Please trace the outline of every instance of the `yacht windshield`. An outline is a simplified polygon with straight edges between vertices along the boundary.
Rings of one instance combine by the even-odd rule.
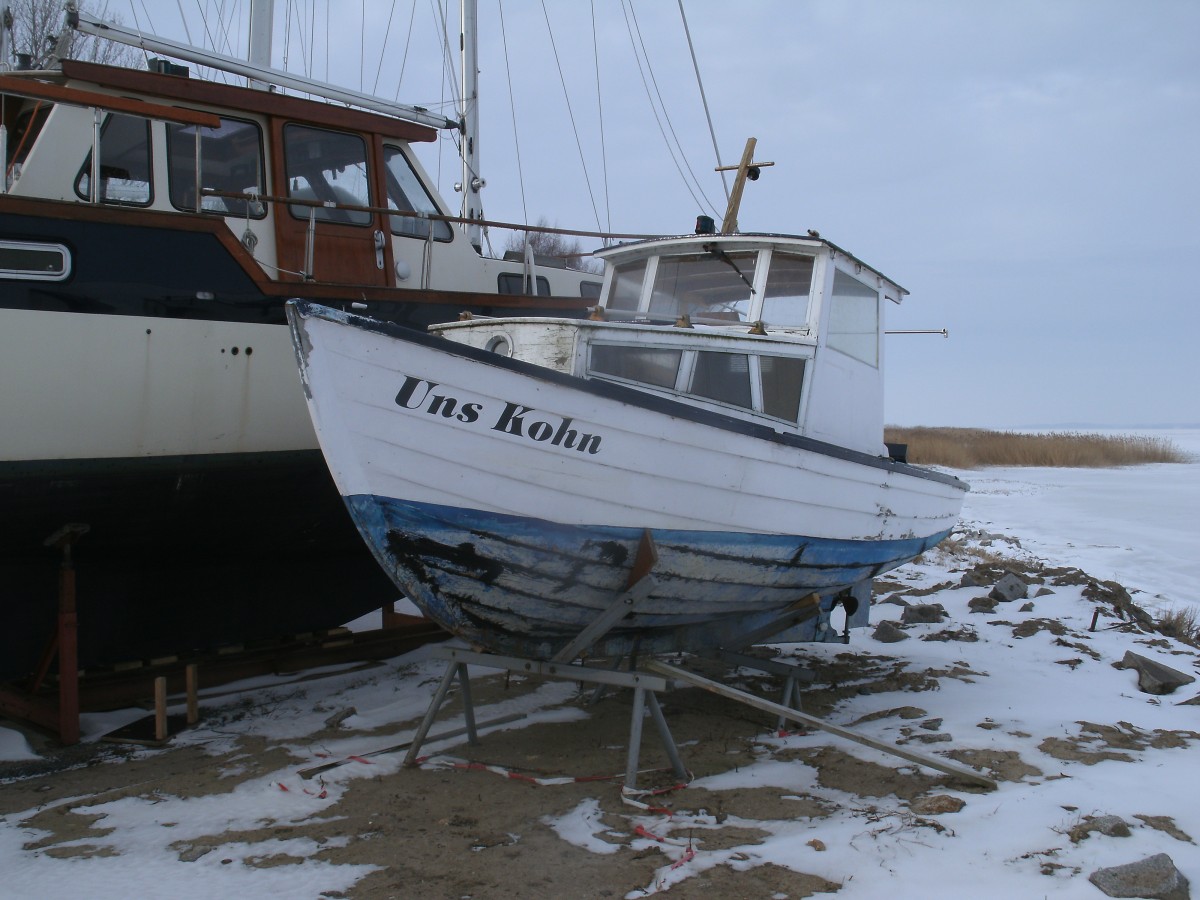
[[[677,317],[685,314],[696,319],[708,318],[736,322],[749,320],[754,275],[757,253],[752,251],[663,257],[658,261],[649,308],[651,314]]]

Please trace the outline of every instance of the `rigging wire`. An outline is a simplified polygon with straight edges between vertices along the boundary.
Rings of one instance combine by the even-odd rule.
[[[589,199],[592,206],[598,231],[603,229],[596,203],[594,191],[591,185],[578,128],[571,103],[557,47],[544,0],[540,0],[560,80],[563,90],[579,156]]]
[[[645,70],[642,74],[643,81],[664,141],[680,175],[692,196],[699,206],[707,204],[708,208],[716,214],[716,208],[707,197],[699,181],[687,160],[686,155],[676,133],[652,67],[632,2],[629,2],[626,15],[627,25],[632,21],[630,36],[634,40],[634,30],[637,34],[634,50],[636,57],[639,44],[642,50],[639,59],[639,71],[641,71],[641,58],[645,58]],[[650,84],[646,83],[644,72],[648,72],[659,106],[655,107],[654,98],[650,92]],[[662,116],[668,126],[665,130],[658,116],[658,107],[662,109]],[[678,153],[678,159],[675,150],[670,146],[673,139]],[[626,0],[622,0],[622,7],[626,7]],[[691,183],[687,182],[690,175]],[[691,188],[694,183],[695,191]],[[696,196],[699,190],[700,197]],[[683,168],[687,169],[686,175]]]
[[[604,192],[605,222],[604,230],[612,231],[612,219],[607,162],[606,141],[604,122],[599,58],[598,38],[596,25],[595,0],[591,0],[591,16],[594,64],[597,94],[597,103],[603,188]]]
[[[687,20],[682,0],[677,0],[684,31],[693,65],[705,115],[713,145],[714,153],[718,168],[723,166],[711,115],[709,109]],[[721,171],[720,175],[725,192],[727,205],[730,199],[730,193],[726,171]]]
[[[379,54],[379,61],[374,82],[371,91],[372,94],[377,94],[384,56],[384,50],[387,46],[388,41],[393,20],[396,10],[396,0],[392,0],[391,8],[389,12],[388,20],[383,39],[383,48]]]
[[[410,20],[403,54],[402,55],[399,74],[397,80],[396,89],[393,100],[399,101],[400,90],[404,76],[409,52],[411,46],[417,1],[413,0],[411,7]]]
[[[513,132],[514,148],[516,158],[519,193],[521,201],[523,222],[528,228],[529,218],[527,209],[525,188],[515,105],[516,104],[512,81],[512,74],[506,34],[503,10],[503,6],[501,2],[498,6],[505,66],[509,95],[509,101]]]

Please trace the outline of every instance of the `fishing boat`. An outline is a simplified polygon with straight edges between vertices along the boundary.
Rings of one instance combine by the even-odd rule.
[[[427,335],[305,301],[287,304],[294,342],[315,429],[338,488],[374,556],[396,585],[430,617],[478,649],[541,660],[742,646],[765,639],[845,640],[849,628],[867,624],[871,579],[912,559],[946,537],[956,520],[968,485],[948,474],[895,459],[883,439],[883,311],[907,292],[891,279],[820,236],[728,233],[724,230],[630,243],[596,252],[606,266],[601,298],[590,318],[472,317],[433,326]]]
[[[420,328],[461,313],[583,316],[599,291],[599,277],[519,253],[515,259],[489,256],[482,247],[475,106],[453,119],[270,68],[270,42],[247,62],[170,41],[69,10],[70,26],[158,53],[146,71],[67,60],[47,70],[0,72],[1,145],[5,167],[0,196],[0,681],[31,671],[55,634],[63,547],[50,536],[68,534],[76,585],[80,663],[86,666],[338,626],[398,598],[359,539],[325,467],[299,387],[284,312],[285,299],[299,297],[365,313],[398,326]],[[475,154],[464,161],[463,207],[454,215],[413,151],[435,137],[451,128]],[[184,62],[247,77],[256,87],[201,80]]]

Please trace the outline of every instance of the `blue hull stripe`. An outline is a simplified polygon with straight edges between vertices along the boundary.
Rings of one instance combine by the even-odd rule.
[[[361,533],[396,585],[432,619],[473,644],[494,651],[546,656],[577,634],[625,588],[643,530],[603,525],[577,526],[478,510],[359,495],[344,498]],[[827,604],[842,590],[912,559],[944,538],[948,532],[907,540],[859,541],[762,534],[658,529],[651,531],[660,555],[653,573],[659,585],[635,615],[623,619],[600,650],[605,654],[623,652],[636,636],[645,650],[698,649],[719,644],[775,618],[790,604],[816,591]]]

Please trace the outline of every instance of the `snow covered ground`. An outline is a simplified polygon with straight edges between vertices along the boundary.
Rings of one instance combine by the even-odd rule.
[[[670,816],[623,806],[613,783],[590,784],[569,812],[531,818],[528,829],[550,829],[561,842],[617,865],[648,853],[661,855],[651,878],[620,886],[615,896],[640,897],[724,870],[748,875],[766,864],[824,879],[846,899],[909,895],[929,898],[1102,897],[1088,874],[1164,852],[1195,886],[1200,883],[1200,791],[1194,777],[1200,706],[1179,704],[1200,694],[1197,682],[1164,697],[1141,693],[1134,671],[1112,667],[1128,650],[1196,675],[1200,654],[1179,642],[1128,628],[1072,569],[1121,584],[1152,614],[1200,602],[1200,430],[1163,432],[1194,456],[1192,463],[1108,470],[996,469],[958,473],[973,484],[957,541],[890,575],[891,590],[909,603],[942,604],[948,615],[943,623],[908,625],[901,643],[883,643],[863,629],[846,645],[786,645],[781,652],[809,661],[819,677],[811,690],[837,694],[826,718],[888,744],[981,767],[1000,783],[985,793],[831,734],[759,734],[750,740],[751,764],[709,774],[669,797]],[[336,673],[298,689],[280,679],[261,681],[238,701],[216,696],[205,702],[202,726],[175,737],[172,749],[143,751],[142,757],[192,750],[235,756],[241,740],[256,739],[286,751],[286,764],[250,778],[232,761],[221,774],[230,784],[194,796],[151,785],[112,800],[82,793],[20,808],[0,807],[0,896],[18,898],[165,896],[180,898],[244,895],[313,897],[352,889],[386,863],[330,862],[332,850],[363,838],[351,830],[318,840],[302,835],[305,827],[333,828],[347,813],[342,801],[362,779],[385,779],[399,771],[402,754],[383,754],[333,770],[319,783],[298,778],[301,768],[405,740],[427,704],[443,666],[421,651],[372,670]],[[481,720],[518,712],[528,715],[509,730],[551,721],[582,728],[593,714],[576,703],[573,684],[549,683],[478,710]],[[959,586],[963,571],[989,561],[1010,561],[1032,575],[1028,611],[1019,600],[982,614],[967,606],[989,589]],[[93,828],[75,840],[53,835],[46,815],[84,810]],[[739,792],[776,799],[768,815],[752,805],[715,815],[712,797]],[[37,757],[23,734],[0,726],[0,761]],[[93,739],[142,711],[86,717],[86,739]],[[352,708],[335,740],[310,741],[336,710]],[[1127,837],[1088,832],[1089,822],[1116,815],[1127,825]],[[278,839],[243,838],[264,822],[297,828]],[[883,602],[872,608],[872,622],[901,619],[903,606]],[[473,749],[451,741],[428,750],[469,757]],[[851,762],[849,780],[835,776],[838,759]],[[283,855],[291,865],[254,864]],[[448,777],[488,777],[447,769]],[[790,801],[803,813],[780,815]]]

